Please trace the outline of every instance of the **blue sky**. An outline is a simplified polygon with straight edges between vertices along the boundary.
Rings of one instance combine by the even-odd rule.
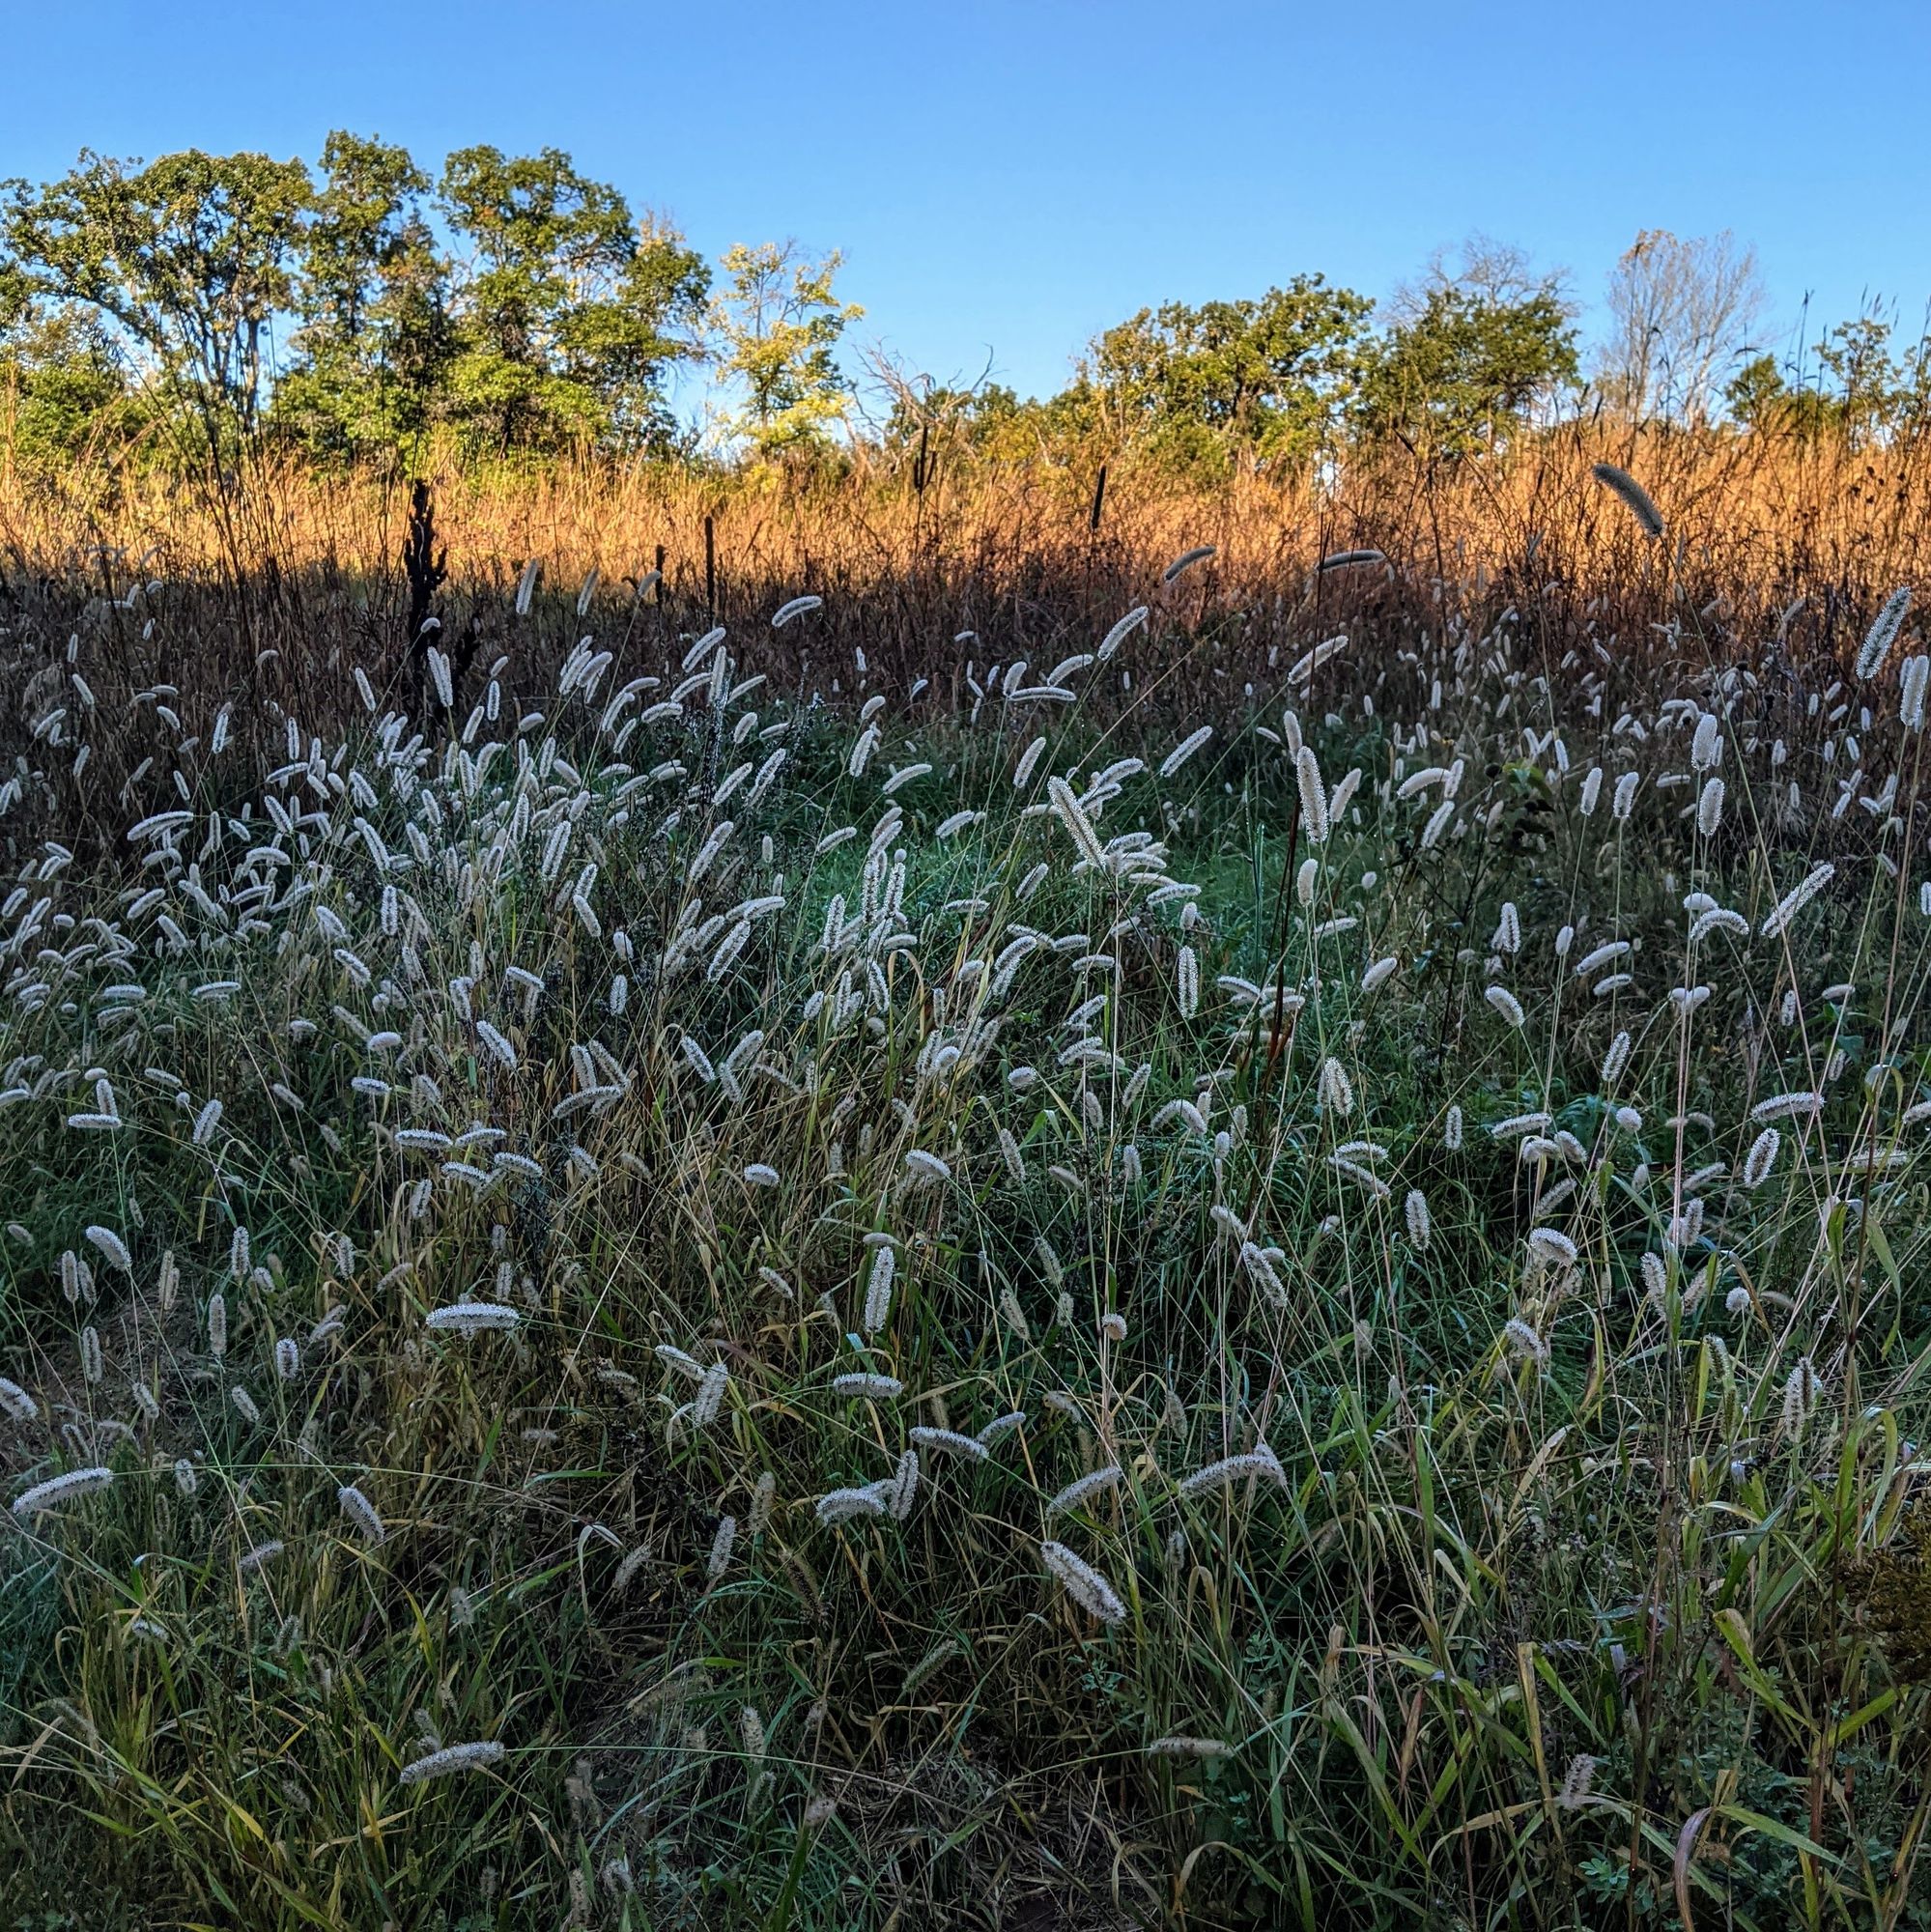
[[[6,0],[7,99],[0,121],[0,174],[43,178],[69,167],[80,146],[142,157],[189,145],[315,156],[331,126],[404,141],[427,166],[467,142],[567,148],[582,167],[669,214],[713,257],[731,242],[784,238],[847,253],[843,292],[868,309],[855,332],[943,380],[992,371],[1025,392],[1058,387],[1083,341],[1146,302],[1253,294],[1304,270],[1382,297],[1434,249],[1478,230],[1569,270],[1586,305],[1638,227],[1734,232],[1756,245],[1774,302],[1765,344],[1787,350],[1805,296],[1819,324],[1889,297],[1915,325],[1931,294],[1931,149],[1906,83],[1931,60],[1931,4],[1878,0],[1844,7],[1688,0],[1664,9],[1575,4],[1192,5],[1002,4],[621,6],[599,0],[265,7],[234,4],[32,6]]]

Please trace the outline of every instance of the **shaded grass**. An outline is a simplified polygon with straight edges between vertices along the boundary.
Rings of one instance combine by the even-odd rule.
[[[1924,1190],[1907,1113],[1925,1094],[1916,742],[1887,715],[1811,722],[1811,684],[1741,686],[1718,662],[1647,692],[1637,741],[1604,701],[1657,663],[1543,682],[1533,629],[1455,627],[1406,664],[1407,631],[1358,642],[1301,711],[1326,780],[1358,763],[1365,781],[1324,847],[1306,838],[1277,690],[1166,782],[1132,774],[1099,833],[1144,828],[1200,896],[1159,898],[1153,859],[1085,871],[1043,781],[1177,743],[1194,714],[1082,706],[1064,719],[894,705],[873,766],[854,777],[850,721],[748,694],[617,742],[601,701],[664,642],[636,640],[596,699],[554,694],[486,774],[395,729],[332,750],[268,766],[269,710],[209,781],[172,864],[131,871],[124,830],[51,868],[25,826],[58,826],[71,772],[25,801],[13,910],[0,1156],[16,1186],[0,1350],[45,1413],[0,1435],[13,1483],[103,1459],[113,1490],[0,1545],[8,1907],[102,1923],[821,1924],[1088,1922],[1661,1924],[1693,1906],[1743,1925],[1913,1923],[1925,1693],[1865,1619],[1866,1572],[1909,1521],[1922,1417]],[[1686,936],[1690,890],[1761,918],[1825,854],[1840,870],[1788,943]],[[753,810],[715,803],[748,708],[797,732],[785,781]],[[1722,716],[1733,802],[1719,838],[1681,817],[1690,711]],[[1828,1096],[1760,1190],[1736,1185],[1764,1094],[1804,1083]],[[479,1194],[396,1136],[483,1122],[520,1160]],[[58,1261],[95,1221],[124,1232],[136,1267],[70,1304]],[[1847,731],[1908,785],[1894,809],[1829,815]],[[100,724],[128,769],[204,770],[154,708]],[[1041,1571],[1042,1539],[1074,1547],[1121,1595],[1118,1625],[1084,1616]],[[815,1497],[896,1477],[913,1447],[913,1506],[822,1524]],[[724,924],[681,964],[676,939],[696,916],[783,895],[717,972]],[[1459,835],[1426,842],[1436,796],[1399,797],[1408,772],[1460,754]],[[501,1741],[501,1765],[419,1785],[401,1778],[419,1747]],[[517,1310],[513,1335],[430,1333],[427,1310],[479,1297]],[[1607,936],[1632,943],[1633,986],[1596,999],[1573,964]],[[1578,798],[1595,760],[1645,779],[1627,823]],[[1283,1474],[1189,1492],[1188,1475],[1265,1440]],[[887,1320],[866,1329],[867,1235],[891,1237],[898,1283]],[[983,1459],[909,1435],[1028,1416]],[[102,1067],[128,1126],[71,1130]],[[714,1422],[667,1348],[729,1375]],[[335,1501],[353,1480],[387,1527],[371,1546]],[[866,880],[866,830],[889,802],[907,814]],[[840,1395],[833,1377],[862,1369],[901,1380],[902,1396]],[[313,815],[286,831],[251,810],[265,786]],[[719,812],[739,821],[710,874],[692,876]],[[919,758],[939,769],[885,801],[881,772]],[[1544,1112],[1539,1161],[1494,1127]],[[182,940],[128,906],[153,878]],[[1029,788],[1010,775],[1036,729],[1053,741]],[[823,948],[833,899],[876,912]],[[269,845],[273,894],[251,899],[246,852]],[[1050,1499],[1105,1467],[1118,1479],[1057,1512]],[[948,842],[935,827],[961,803],[987,816]],[[1517,1030],[1483,996],[1501,982],[1527,1009]],[[947,1178],[914,1185],[911,1150],[943,1156]],[[1520,953],[1495,943],[1504,899],[1519,912]],[[1017,927],[1038,941],[995,994]],[[1150,679],[1180,629],[1144,639]]]

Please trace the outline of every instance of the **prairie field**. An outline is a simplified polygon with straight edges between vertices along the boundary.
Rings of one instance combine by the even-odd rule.
[[[1578,426],[1462,466],[1400,460],[1205,492],[1067,469],[694,476],[645,465],[440,480],[426,505],[381,479],[259,468],[207,495],[129,472],[0,480],[0,1918],[9,1927],[866,1928],[1931,1926],[1918,1858],[1931,1804],[1931,1535],[1917,1447],[1931,1427],[1931,808],[1923,778],[1931,473],[1921,449]]]

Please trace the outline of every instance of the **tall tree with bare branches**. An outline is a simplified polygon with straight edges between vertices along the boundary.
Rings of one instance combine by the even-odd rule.
[[[1665,230],[1643,230],[1620,259],[1610,277],[1607,301],[1612,326],[1599,366],[1598,388],[1607,407],[1636,422],[1662,415],[1699,423],[1710,418],[1724,380],[1743,352],[1766,299],[1754,250],[1726,232],[1684,240]]]

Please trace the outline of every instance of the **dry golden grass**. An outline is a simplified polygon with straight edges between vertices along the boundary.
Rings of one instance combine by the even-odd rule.
[[[611,585],[643,576],[661,556],[673,604],[705,599],[705,523],[711,521],[718,608],[742,613],[795,589],[864,595],[901,621],[957,612],[977,599],[993,626],[1005,602],[1022,633],[1029,602],[1055,613],[1067,599],[1115,610],[1122,583],[1144,583],[1182,548],[1214,544],[1214,565],[1185,580],[1197,614],[1222,608],[1266,609],[1326,554],[1362,545],[1385,551],[1410,598],[1488,592],[1585,600],[1607,620],[1628,617],[1633,603],[1724,599],[1724,615],[1740,633],[1774,622],[1799,595],[1812,600],[1790,633],[1814,644],[1841,645],[1893,584],[1921,576],[1931,537],[1931,456],[1917,444],[1860,451],[1838,441],[1577,423],[1479,463],[1431,464],[1402,449],[1350,458],[1324,476],[1243,475],[1202,488],[1124,464],[1112,466],[1099,530],[1089,527],[1097,462],[946,470],[917,493],[907,465],[869,455],[834,473],[773,469],[734,474],[600,462],[525,473],[445,473],[435,480],[439,526],[457,590],[504,589],[534,556],[554,586],[573,588],[593,568]],[[38,479],[0,467],[0,549],[15,567],[40,574],[83,564],[103,546],[151,559],[167,574],[336,575],[366,582],[395,574],[408,493],[395,478],[330,476],[270,461],[220,500],[159,476],[93,468]],[[1669,545],[1653,550],[1590,472],[1605,460],[1639,477],[1669,521]]]

